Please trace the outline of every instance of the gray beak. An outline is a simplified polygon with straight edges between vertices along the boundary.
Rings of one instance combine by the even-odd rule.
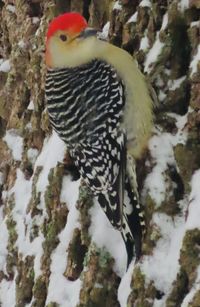
[[[82,38],[84,39],[92,36],[96,36],[96,35],[98,31],[98,30],[91,28],[87,28],[81,32],[78,37],[78,38]]]

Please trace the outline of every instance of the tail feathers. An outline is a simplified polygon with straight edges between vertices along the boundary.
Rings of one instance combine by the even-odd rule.
[[[119,195],[117,192],[116,187],[113,187],[113,191],[109,191],[109,193],[103,194],[99,193],[97,197],[100,204],[112,225],[117,229],[120,230],[126,247],[128,259],[128,266],[132,260],[135,255],[136,261],[140,259],[142,252],[142,239],[145,232],[145,226],[143,210],[140,204],[139,199],[139,195],[137,189],[137,183],[135,178],[133,177],[134,173],[134,168],[129,168],[129,172],[125,175],[124,186],[124,200],[122,210],[123,211],[119,210]]]
[[[121,234],[124,241],[127,253],[127,269],[133,258],[135,256],[137,262],[140,258],[142,253],[142,239],[141,232],[136,233],[136,232],[133,233],[130,229],[130,225],[127,221],[127,217],[124,216],[124,222]]]
[[[129,177],[126,177],[125,184],[125,193],[123,213],[123,221],[122,236],[125,243],[128,257],[128,266],[135,255],[137,262],[140,258],[142,253],[142,244],[143,234],[145,229],[145,225],[144,220],[143,211],[139,202],[138,195],[139,194],[135,194],[131,186],[131,184],[128,178]]]
[[[133,215],[134,215],[136,219],[134,225],[134,227],[139,228],[137,227],[141,228],[143,235],[145,234],[146,228],[144,216],[144,210],[140,202],[139,197],[137,182],[136,174],[135,161],[133,157],[132,156],[128,154],[127,159],[127,175],[125,184],[125,188],[128,194],[128,198],[130,201],[132,205],[133,211]],[[130,219],[134,218],[132,215]],[[131,219],[130,222],[131,224]]]
[[[120,231],[126,247],[128,259],[127,268],[135,255],[136,261],[140,259],[141,255],[142,243],[142,230],[139,215],[140,211],[137,207],[138,205],[138,201],[131,189],[130,185],[127,178],[125,185],[125,193],[123,209],[123,213],[122,217],[119,217],[119,212],[116,211],[116,207],[114,211],[114,204],[117,205],[117,202],[113,202],[114,200],[111,195],[105,194],[98,194],[98,200],[106,215],[113,227]]]

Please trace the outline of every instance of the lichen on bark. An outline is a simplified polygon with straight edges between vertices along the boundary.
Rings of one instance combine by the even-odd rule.
[[[61,13],[72,10],[83,13],[91,26],[101,28],[110,20],[109,37],[111,42],[127,50],[137,59],[141,69],[145,70],[145,59],[158,38],[162,46],[159,55],[146,72],[158,95],[160,103],[156,110],[155,123],[163,133],[176,134],[178,130],[175,119],[168,114],[173,112],[179,115],[185,115],[189,109],[186,125],[183,132],[187,131],[187,139],[185,143],[178,143],[172,148],[178,170],[178,175],[174,173],[171,165],[167,166],[164,175],[167,185],[164,201],[158,206],[149,193],[144,193],[145,178],[153,169],[155,162],[149,153],[138,163],[139,183],[143,201],[146,205],[147,232],[143,248],[144,255],[151,257],[162,235],[161,229],[153,221],[154,214],[162,214],[168,216],[173,222],[183,211],[181,199],[186,196],[186,201],[191,189],[190,181],[195,171],[200,168],[199,116],[200,102],[200,64],[197,64],[197,71],[191,74],[191,59],[196,55],[199,44],[199,1],[189,1],[189,7],[184,10],[180,10],[180,1],[151,1],[151,6],[140,5],[141,1],[121,0],[113,11],[113,6],[116,1],[109,0],[99,1],[72,1],[52,0],[48,1],[32,0],[0,1],[0,59],[9,60],[10,68],[6,71],[0,71],[0,171],[4,179],[0,185],[2,218],[5,222],[8,235],[5,269],[0,271],[0,283],[11,281],[16,285],[16,306],[20,307],[30,303],[32,307],[55,307],[60,305],[55,301],[46,303],[51,272],[52,255],[60,242],[60,234],[68,222],[68,205],[60,201],[63,178],[66,174],[65,163],[59,163],[49,171],[48,182],[44,196],[44,208],[41,208],[41,192],[37,188],[39,178],[43,170],[42,166],[35,166],[34,162],[30,161],[28,151],[33,149],[40,153],[51,132],[48,116],[45,107],[44,89],[45,77],[44,50],[45,34],[49,20]],[[120,278],[113,269],[114,260],[105,248],[100,248],[91,241],[90,225],[91,221],[90,209],[94,200],[82,182],[76,207],[79,212],[79,228],[75,228],[67,250],[64,277],[72,282],[80,278],[82,282],[78,307],[97,306],[119,307],[118,294]],[[31,243],[40,236],[43,236],[41,264],[41,271],[35,278],[34,264],[35,256],[21,255],[17,247],[18,231],[17,224],[13,217],[13,209],[15,205],[14,193],[9,193],[15,184],[17,176],[17,170],[21,170],[27,182],[32,182],[32,191],[25,213],[31,217],[29,237]],[[180,251],[178,272],[165,303],[165,307],[180,306],[195,283],[200,262],[199,255],[200,234],[198,228],[186,230]],[[138,263],[133,269],[131,285],[127,306],[148,307],[153,306],[155,301],[161,300],[165,294],[155,287],[154,280],[148,280]],[[23,138],[23,152],[21,161],[14,160],[11,152],[2,137],[12,128]],[[200,307],[200,294],[197,288],[188,306],[193,307]],[[180,80],[180,86],[175,86],[176,80]],[[129,20],[135,14],[135,19]],[[44,209],[46,214],[43,219]],[[177,190],[177,184],[181,185]],[[144,45],[146,39],[148,44]]]

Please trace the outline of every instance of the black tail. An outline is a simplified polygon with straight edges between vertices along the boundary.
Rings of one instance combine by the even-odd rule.
[[[143,211],[139,202],[138,196],[134,193],[129,180],[127,176],[126,178],[125,185],[125,197],[124,201],[123,220],[124,220],[123,225],[122,236],[126,246],[127,254],[128,258],[128,262],[127,266],[129,265],[132,260],[134,255],[135,255],[137,262],[140,258],[142,253],[142,241],[143,233],[145,226],[144,227]]]

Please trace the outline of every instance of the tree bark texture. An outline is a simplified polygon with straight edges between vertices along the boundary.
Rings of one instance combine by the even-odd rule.
[[[143,6],[140,0],[122,0],[117,4],[112,0],[51,0],[47,1],[35,0],[2,0],[0,4],[0,59],[9,60],[10,69],[0,70],[0,170],[2,179],[0,183],[1,199],[0,203],[1,217],[0,223],[4,223],[8,237],[4,268],[0,272],[0,290],[5,283],[15,286],[16,306],[48,307],[59,306],[58,301],[46,302],[51,271],[51,256],[59,243],[59,234],[69,222],[67,204],[61,202],[60,197],[63,176],[71,162],[66,152],[64,163],[59,163],[48,172],[48,183],[43,197],[46,213],[45,218],[40,208],[41,194],[36,187],[43,167],[35,165],[35,161],[30,161],[29,150],[35,150],[39,154],[43,147],[45,139],[52,134],[46,110],[44,92],[45,74],[44,53],[45,35],[49,21],[55,16],[66,11],[78,11],[86,17],[90,25],[100,29],[109,21],[109,41],[125,49],[136,58],[140,67],[156,91],[159,102],[155,109],[155,125],[164,134],[176,135],[178,129],[172,113],[178,116],[188,115],[182,132],[187,133],[187,141],[174,144],[173,151],[178,171],[168,164],[163,175],[167,185],[162,201],[159,207],[145,188],[146,175],[151,173],[156,162],[148,150],[137,164],[140,193],[145,207],[147,226],[147,233],[143,248],[144,257],[153,255],[154,249],[162,234],[153,219],[155,213],[163,214],[173,222],[183,211],[182,198],[189,212],[189,197],[191,190],[190,182],[195,171],[200,168],[200,61],[196,65],[197,69],[193,72],[191,64],[198,50],[200,41],[200,25],[199,20],[200,4],[198,0],[189,0],[188,7],[184,8],[184,1],[173,0],[145,1]],[[114,260],[107,251],[91,243],[91,239],[88,231],[91,221],[89,210],[92,205],[92,197],[81,183],[77,205],[80,216],[80,227],[75,229],[68,247],[67,262],[64,278],[73,282],[81,276],[81,287],[78,306],[83,307],[103,306],[112,307],[120,306],[117,295],[120,279],[113,269]],[[194,286],[200,261],[199,247],[200,243],[200,229],[197,227],[186,230],[180,246],[179,261],[177,265],[177,274],[163,306],[170,307],[182,306],[184,299]],[[40,258],[41,273],[35,279],[34,263],[36,255],[30,252],[26,257],[18,249],[16,243],[19,236],[17,224],[13,217],[16,202],[12,192],[20,171],[26,182],[31,182],[31,197],[24,214],[30,217],[30,241],[42,234],[44,239],[42,244],[43,252]],[[138,263],[133,269],[131,287],[126,303],[128,307],[151,307],[167,293],[160,293],[153,280],[146,277]],[[4,138],[7,132],[20,137],[23,143],[23,150],[21,159],[15,159]],[[195,287],[193,296],[187,306],[200,307],[200,287]],[[147,62],[147,57],[158,40],[162,47],[155,60]],[[0,298],[0,306],[8,306]],[[145,47],[141,46],[147,39],[148,43]],[[175,80],[179,80],[178,86],[174,86]]]

